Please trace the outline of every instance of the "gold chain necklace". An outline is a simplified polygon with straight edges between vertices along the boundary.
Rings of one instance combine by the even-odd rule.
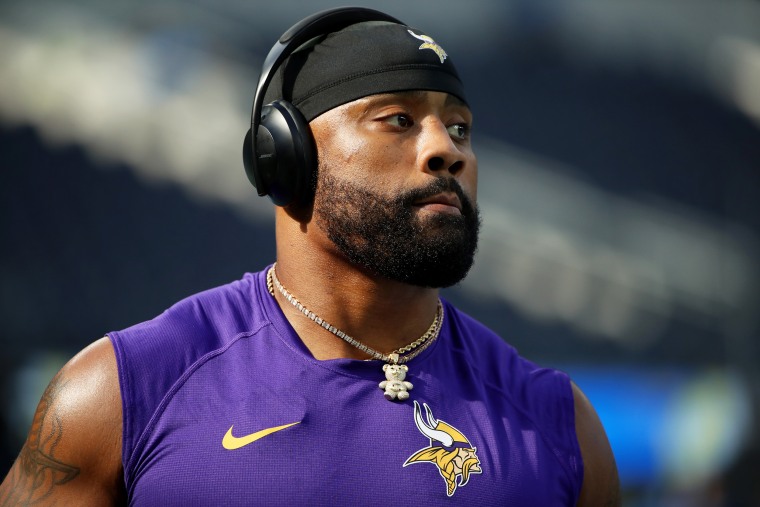
[[[387,354],[377,351],[355,339],[318,316],[303,305],[282,285],[277,277],[275,269],[276,263],[267,271],[267,287],[270,294],[275,297],[274,288],[278,290],[293,306],[311,320],[336,336],[369,355],[371,358],[380,360],[386,363],[383,367],[386,376],[386,380],[380,383],[379,387],[384,390],[384,396],[390,400],[403,400],[408,399],[409,395],[408,391],[412,389],[413,385],[404,379],[409,368],[403,364],[416,357],[435,341],[441,330],[443,319],[443,308],[440,298],[438,301],[436,315],[431,325],[421,337],[407,345]]]

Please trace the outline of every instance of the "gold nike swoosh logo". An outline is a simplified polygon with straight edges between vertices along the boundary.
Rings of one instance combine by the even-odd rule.
[[[297,424],[301,421],[265,429],[259,431],[242,437],[234,437],[232,434],[232,430],[234,425],[229,428],[223,439],[222,444],[225,449],[231,450],[235,450],[245,446],[271,434],[282,430]]]

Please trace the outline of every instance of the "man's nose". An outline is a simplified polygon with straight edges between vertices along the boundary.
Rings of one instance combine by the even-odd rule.
[[[421,137],[421,157],[422,169],[427,171],[434,172],[447,171],[453,175],[457,174],[463,170],[465,166],[465,158],[462,152],[452,138],[443,122],[437,119],[428,122],[424,129],[424,133]]]

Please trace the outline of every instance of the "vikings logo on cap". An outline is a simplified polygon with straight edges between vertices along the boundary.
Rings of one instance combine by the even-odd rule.
[[[471,474],[478,474],[482,473],[479,460],[476,454],[476,449],[460,431],[443,421],[435,419],[429,406],[423,403],[426,413],[427,421],[423,420],[419,403],[414,400],[414,418],[416,426],[422,434],[430,439],[430,445],[418,451],[408,458],[403,467],[417,463],[428,462],[436,466],[440,474],[446,482],[447,496],[451,497],[458,487],[465,486],[468,482]]]
[[[428,49],[432,50],[437,54],[442,64],[444,61],[448,56],[444,49],[430,37],[426,35],[418,35],[411,31],[412,30],[407,30],[410,35],[424,42],[417,49]]]

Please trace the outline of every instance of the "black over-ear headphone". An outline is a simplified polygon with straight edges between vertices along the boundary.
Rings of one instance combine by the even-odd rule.
[[[267,105],[263,104],[267,88],[276,70],[290,54],[306,42],[318,36],[337,31],[354,24],[367,21],[385,21],[402,24],[399,20],[376,10],[357,7],[344,7],[318,12],[300,21],[285,32],[270,51],[265,60],[255,94],[251,114],[251,126],[245,137],[243,148],[244,167],[249,180],[256,188],[260,196],[268,195],[276,205],[285,206],[293,202],[307,203],[311,196],[312,180],[316,171],[317,157],[316,150],[308,123],[300,111],[288,101],[278,99]]]

